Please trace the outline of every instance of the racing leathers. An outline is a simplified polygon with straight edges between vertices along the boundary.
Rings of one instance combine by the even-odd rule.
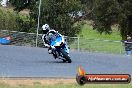
[[[48,47],[48,52],[49,54],[53,54],[53,55],[56,60],[57,57],[56,52],[53,52],[55,48],[53,47],[55,46],[50,46],[50,43],[55,40],[57,36],[60,36],[60,34],[56,31],[52,29],[53,30],[48,30],[50,31],[46,33],[48,34],[44,34],[42,37],[43,43],[44,41],[44,46],[47,47]]]

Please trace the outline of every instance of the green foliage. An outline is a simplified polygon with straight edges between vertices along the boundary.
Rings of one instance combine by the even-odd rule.
[[[18,12],[24,9],[28,9],[32,8],[34,4],[37,4],[35,3],[39,0],[10,0],[10,3],[15,7],[14,10],[18,11]]]
[[[11,9],[5,8],[0,8],[0,30],[13,30],[27,32],[32,32],[33,30],[32,26],[30,22],[30,19],[28,15],[23,15],[16,12]]]
[[[38,0],[16,0],[18,1],[14,0],[10,0],[10,3],[14,6],[14,10],[17,11],[15,13],[19,16],[16,18],[16,22],[18,26],[18,27],[17,31],[30,32],[34,32],[36,28],[36,27],[33,26],[37,24],[34,24],[34,20],[29,18],[31,17],[30,16],[26,14],[27,15],[23,15],[20,13],[19,12],[25,9],[29,9],[29,10],[34,7],[35,7],[36,4]]]
[[[66,35],[68,35],[73,36],[79,32],[79,28],[77,24],[76,27],[75,29],[74,23],[78,20],[76,17],[78,11],[80,11],[85,15],[81,16],[84,18],[91,19],[94,21],[93,24],[93,28],[101,33],[105,32],[106,33],[110,34],[112,33],[111,26],[114,24],[119,24],[119,28],[122,39],[125,39],[127,34],[132,35],[132,1],[130,0],[42,0],[41,15],[40,22],[40,26],[41,26],[46,23],[50,24],[51,27],[57,30]],[[15,5],[15,10],[19,12],[20,11],[26,8],[29,9],[30,9],[30,23],[26,21],[26,22],[22,24],[26,25],[24,24],[28,24],[31,26],[29,27],[34,26],[35,29],[37,26],[38,8],[39,0],[10,0],[10,1],[14,7]],[[71,14],[75,16],[74,19],[71,15]],[[32,27],[31,29],[33,29]]]
[[[26,32],[34,32],[35,29],[37,29],[32,26],[34,21],[30,21],[30,17],[27,15],[18,14],[18,16],[16,20],[17,24],[19,28],[17,31]]]
[[[0,30],[17,30],[18,28],[17,24],[18,25],[16,21],[16,20],[18,16],[17,14],[10,10],[7,10],[3,8],[0,8]]]
[[[40,23],[40,28],[43,24],[48,23],[51,27],[52,28],[62,33],[63,34],[67,35],[74,36],[78,33],[80,29],[76,26],[77,27],[73,26],[76,21],[77,21],[76,17],[73,18],[81,8],[81,5],[80,0],[42,0],[41,12]],[[15,5],[15,10],[19,12],[20,11],[26,8],[29,9],[30,9],[30,20],[28,23],[27,21],[23,23],[22,19],[18,19],[18,22],[23,25],[20,26],[21,29],[24,24],[26,29],[30,27],[26,25],[26,24],[29,24],[31,28],[31,25],[33,30],[33,26],[35,28],[37,28],[38,12],[39,0],[17,0],[18,1],[14,0],[10,0],[10,2],[11,2],[14,7]],[[28,1],[28,3],[26,2]]]
[[[41,26],[46,23],[50,25],[51,27],[60,32],[63,34],[73,36],[78,32],[78,28],[77,30],[74,26],[73,28],[73,24],[77,21],[71,17],[73,16],[70,16],[70,14],[74,15],[75,12],[76,14],[78,10],[79,12],[81,5],[80,7],[80,3],[79,0],[43,0],[42,3],[41,10],[40,25]],[[35,5],[37,6],[31,9],[31,14],[30,12],[31,19],[34,19],[37,24],[38,8],[37,9],[38,5]]]
[[[111,25],[115,24],[119,24],[120,32],[123,39],[125,39],[125,37],[127,34],[132,35],[132,1],[130,0],[94,0],[94,4],[93,6],[94,8],[92,14],[94,22],[94,29],[98,30],[101,34],[103,32],[110,33],[112,32],[111,27]]]

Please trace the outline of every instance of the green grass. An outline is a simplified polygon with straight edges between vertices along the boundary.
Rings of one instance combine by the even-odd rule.
[[[81,86],[77,84],[68,84],[70,85],[66,84],[61,84],[47,85],[38,84],[30,85],[17,85],[17,84],[14,86],[9,85],[4,83],[0,83],[0,88],[132,88],[132,83],[130,84],[86,84],[83,86]]]
[[[88,25],[87,26],[86,24],[82,26],[81,31],[78,35],[79,38],[80,36],[79,42],[79,46],[80,50],[84,50],[92,52],[98,52],[109,53],[120,54],[124,53],[124,47],[123,47],[121,42],[119,41],[121,41],[121,37],[119,32],[116,27],[113,27],[113,31],[112,34],[108,35],[110,34],[104,34],[106,33],[101,34],[95,30],[93,30],[92,26]],[[77,48],[78,41],[77,39],[69,46],[72,48],[78,49]],[[108,41],[103,41],[105,40],[110,40]],[[117,41],[119,42],[116,42]]]
[[[131,88],[132,86],[131,84],[87,84],[83,86],[77,85],[79,84],[67,85],[62,84],[58,85],[50,86],[45,86],[45,88]]]
[[[121,40],[121,37],[119,31],[118,32],[117,27],[113,26],[115,27],[112,27],[113,31],[112,34],[108,35],[110,34],[101,33],[103,34],[101,34],[95,30],[93,30],[93,27],[89,25],[86,24],[82,26],[81,31],[78,36],[85,38],[93,39],[97,39],[108,40],[117,40],[115,41],[120,40]]]

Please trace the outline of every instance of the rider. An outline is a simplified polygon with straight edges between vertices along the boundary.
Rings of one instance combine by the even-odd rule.
[[[9,0],[1,0],[0,4],[4,7],[7,7],[7,4]]]
[[[48,51],[49,54],[53,54],[53,55],[56,60],[57,56],[56,53],[53,52],[54,48],[53,46],[50,46],[50,42],[56,39],[57,36],[59,36],[59,33],[53,29],[50,28],[48,24],[44,24],[42,27],[43,32],[42,39],[44,43],[44,46],[49,48]]]

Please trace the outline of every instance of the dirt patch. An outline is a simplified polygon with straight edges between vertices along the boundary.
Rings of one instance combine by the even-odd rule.
[[[33,85],[40,84],[45,85],[49,85],[62,84],[71,84],[76,83],[76,80],[74,79],[0,79],[0,83],[3,83],[8,84],[12,86],[23,85]]]

